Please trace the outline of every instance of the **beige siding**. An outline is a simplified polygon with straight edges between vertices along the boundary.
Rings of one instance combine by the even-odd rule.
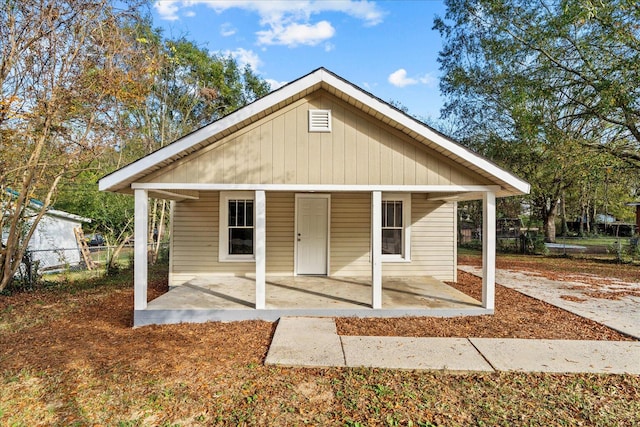
[[[173,223],[173,248],[171,270],[171,285],[175,286],[199,275],[254,275],[256,264],[249,262],[218,262],[219,192],[201,192],[201,199],[175,203]],[[443,280],[453,280],[455,271],[455,218],[454,203],[428,201],[424,194],[413,194],[412,202],[411,262],[383,262],[383,276],[428,275]],[[370,231],[371,197],[369,193],[334,193],[331,198],[330,261],[330,276],[368,276],[370,272]],[[293,193],[267,192],[266,249],[268,275],[290,275],[294,273],[294,253],[295,197]]]
[[[369,193],[336,193],[332,195],[331,204],[330,256],[330,274],[338,276],[351,276],[362,275],[367,276],[371,274],[370,257],[370,211],[371,197]]]
[[[438,185],[455,184],[463,185],[488,184],[486,180],[463,169],[445,157],[381,122],[321,90],[311,97],[292,104],[145,178],[147,182],[177,183],[280,184]],[[331,109],[333,131],[329,133],[308,133],[308,110],[316,108]]]
[[[453,280],[455,272],[455,218],[454,203],[445,203],[427,200],[424,194],[413,194],[412,200],[411,257],[411,262],[383,262],[383,275],[388,276],[417,275],[430,275],[442,280]],[[332,195],[331,224],[331,275],[342,276],[370,275],[370,225],[371,199],[369,193],[341,193]]]
[[[218,262],[219,192],[202,192],[199,200],[176,202],[174,211],[172,245],[171,286],[176,286],[197,276],[206,275],[253,275],[255,271],[255,264],[251,262]],[[293,273],[294,209],[294,193],[267,193],[267,229],[266,233],[267,273],[274,275],[285,275]]]
[[[454,280],[455,268],[455,204],[426,200],[425,194],[412,194],[411,256],[411,262],[397,263],[383,262],[383,275],[389,276],[412,275],[425,275],[432,276],[441,280]]]
[[[295,197],[293,193],[267,193],[266,228],[266,266],[267,274],[274,275],[292,275],[294,270],[294,242],[295,234],[294,225]]]

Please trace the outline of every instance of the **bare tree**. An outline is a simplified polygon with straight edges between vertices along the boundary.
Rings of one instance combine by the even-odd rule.
[[[138,44],[134,35],[139,16],[137,5],[119,1],[117,9],[109,0],[5,0],[0,7],[0,161],[0,228],[4,232],[0,256],[0,290],[4,289],[12,280],[36,227],[54,199],[60,180],[86,166],[89,160],[98,156],[104,148],[115,144],[121,125],[118,112],[122,105],[139,102],[145,95],[145,61],[136,52]],[[32,204],[32,198],[40,199],[42,204]]]

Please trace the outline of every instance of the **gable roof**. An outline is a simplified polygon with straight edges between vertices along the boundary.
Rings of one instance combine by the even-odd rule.
[[[107,175],[99,180],[99,190],[121,192],[130,188],[131,184],[152,173],[280,109],[320,89],[324,90],[417,141],[449,158],[466,168],[479,174],[501,186],[498,196],[504,196],[528,193],[530,188],[529,184],[491,162],[491,161],[459,144],[453,140],[362,89],[343,79],[325,68],[319,68],[240,109],[179,139],[172,143],[130,164]]]
[[[63,218],[64,219],[77,222],[91,223],[92,219],[84,217],[71,213],[55,209],[48,207],[45,213],[46,216]],[[28,209],[36,212],[39,211],[43,208],[44,204],[43,202],[34,198],[30,198],[29,201]],[[16,198],[20,195],[18,192],[10,188],[7,188],[6,191],[10,196],[12,198]]]

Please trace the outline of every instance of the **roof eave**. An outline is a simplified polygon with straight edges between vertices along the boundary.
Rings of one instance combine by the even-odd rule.
[[[290,98],[301,97],[317,84],[334,88],[353,100],[362,104],[395,122],[405,133],[418,135],[429,141],[430,145],[441,148],[445,155],[456,160],[461,160],[478,173],[486,174],[500,182],[505,195],[529,194],[530,190],[529,184],[496,165],[487,159],[461,145],[371,94],[323,68],[320,68],[286,85],[262,98],[210,124],[191,133],[167,146],[136,161],[100,179],[98,188],[102,191],[122,191],[129,188],[132,180],[138,175],[146,175],[163,162],[190,153],[194,147],[228,129],[265,112]]]

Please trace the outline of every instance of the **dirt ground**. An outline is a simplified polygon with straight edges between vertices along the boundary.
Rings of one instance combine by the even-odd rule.
[[[542,339],[601,340],[632,340],[630,338],[595,322],[578,316],[500,285],[496,285],[495,308],[495,315],[445,318],[423,317],[415,318],[381,319],[337,318],[336,323],[339,335],[413,336],[418,337],[463,337]],[[458,283],[449,284],[476,299],[481,300],[481,279],[468,273],[458,271]]]
[[[107,365],[116,364],[123,360],[135,359],[138,351],[153,348],[164,353],[171,353],[173,345],[201,347],[197,345],[206,335],[210,346],[224,345],[226,355],[215,355],[221,358],[236,358],[253,348],[260,348],[260,357],[264,357],[275,324],[268,322],[250,322],[192,325],[186,331],[181,325],[157,326],[131,329],[133,290],[126,284],[114,284],[110,290],[103,288],[64,292],[48,290],[19,294],[0,298],[0,359],[2,366],[19,368],[25,364],[38,367],[63,366],[68,363],[70,353]],[[630,338],[601,325],[498,285],[496,289],[496,310],[493,316],[441,318],[358,319],[354,318],[337,319],[338,333],[346,335],[523,338],[600,340],[629,340]],[[481,298],[481,280],[467,273],[459,272],[458,281],[453,286],[477,299]],[[167,281],[161,274],[150,281],[149,296],[150,300],[167,291]],[[539,266],[536,271],[561,277],[552,270],[543,270]],[[188,358],[196,358],[199,352],[195,351]],[[207,334],[206,330],[216,330],[215,334]],[[509,261],[513,269],[515,261]],[[138,363],[154,363],[142,360]]]
[[[496,285],[495,314],[491,316],[443,318],[438,318],[364,319],[348,318],[336,320],[339,334],[348,335],[407,336],[434,337],[464,337],[548,339],[599,340],[633,340],[628,337],[598,323],[578,316],[500,285]],[[611,293],[597,293],[598,284],[619,280],[640,282],[640,268],[613,263],[563,258],[554,258],[511,256],[499,256],[496,261],[497,268],[527,271],[555,280],[573,281],[579,278],[581,282],[590,283],[594,289],[591,295],[595,297],[611,298]],[[451,285],[476,299],[481,300],[481,278],[459,271],[458,282]],[[460,265],[481,265],[481,257],[473,255],[462,255],[457,258]]]
[[[570,376],[514,373],[453,376],[442,373],[401,372],[384,370],[304,369],[276,368],[263,365],[276,323],[257,321],[154,326],[132,329],[133,292],[130,278],[117,278],[106,284],[73,284],[0,298],[0,425],[304,425],[455,425],[484,424],[490,425],[537,424],[628,424],[640,410],[640,380],[632,376]],[[416,318],[369,321],[345,319],[338,322],[342,334],[551,338],[624,340],[628,338],[597,324],[498,286],[495,316],[444,319]],[[479,279],[461,272],[456,287],[477,298],[481,287]],[[167,291],[166,279],[159,275],[151,278],[149,299]]]

